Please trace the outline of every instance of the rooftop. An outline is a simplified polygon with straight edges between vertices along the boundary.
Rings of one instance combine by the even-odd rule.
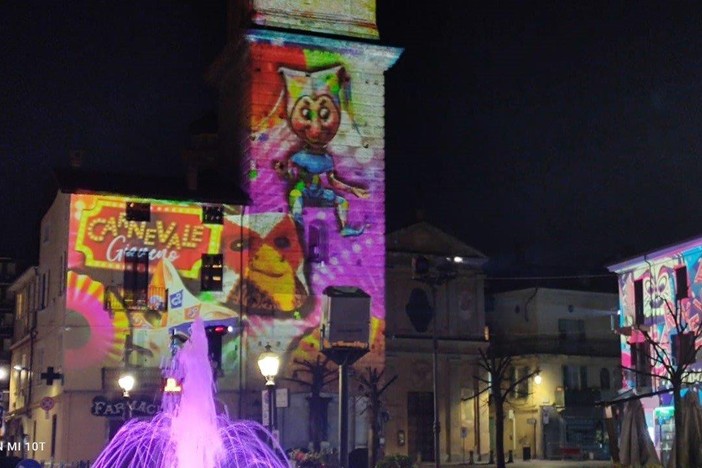
[[[166,177],[152,176],[135,173],[108,173],[72,168],[63,168],[54,170],[60,192],[69,193],[102,194],[123,195],[164,200],[230,204],[249,204],[249,198],[236,183],[213,174],[201,174],[195,190],[189,189],[185,177]]]

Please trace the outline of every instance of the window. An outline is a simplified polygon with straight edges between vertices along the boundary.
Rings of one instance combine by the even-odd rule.
[[[691,364],[696,362],[695,343],[695,337],[693,333],[688,332],[686,333],[678,333],[670,335],[671,341],[671,351],[676,365],[684,365]]]
[[[631,358],[632,366],[635,371],[635,383],[637,387],[647,387],[651,386],[651,365],[649,355],[648,344],[644,342],[640,343],[631,343]]]
[[[514,398],[524,398],[528,397],[529,391],[529,380],[527,377],[530,373],[530,369],[526,365],[521,367],[512,367],[510,370],[510,386],[512,386],[511,397]]]
[[[202,206],[202,219],[204,224],[223,224],[223,206]]]
[[[47,305],[47,276],[44,272],[41,276],[41,288],[40,295],[41,293],[40,300],[40,309],[45,309]]]
[[[49,242],[50,241],[51,231],[51,226],[49,223],[45,223],[42,229],[42,242],[45,244]]]
[[[128,202],[126,208],[126,217],[128,221],[149,222],[150,220],[150,204],[148,203]]]
[[[685,266],[675,269],[675,299],[678,300],[686,299],[688,296],[688,285],[687,270]]]
[[[644,324],[644,303],[643,284],[643,280],[635,280],[634,283],[634,291],[635,321],[634,325],[639,325]]]
[[[124,263],[124,299],[127,304],[143,304],[147,302],[148,280],[148,272],[149,260],[147,251],[139,249],[129,249],[125,252]]]
[[[201,291],[222,291],[223,267],[223,254],[203,254],[202,257],[201,280]]]
[[[66,265],[66,261],[67,257],[65,252],[61,255],[60,259],[59,272],[60,270],[59,276],[58,295],[60,296],[65,293],[66,285],[66,278],[67,274]]]
[[[580,340],[585,340],[585,324],[584,320],[572,319],[559,319],[558,321],[559,335],[560,339],[569,340],[575,339]]]
[[[565,365],[567,366],[563,366],[563,385],[566,390],[578,390],[586,388],[587,384],[587,367],[573,366]]]
[[[515,381],[520,381],[516,385],[514,389],[513,396],[516,398],[524,398],[528,397],[529,393],[529,381],[528,377],[530,373],[529,367],[523,366],[515,369],[516,375]]]

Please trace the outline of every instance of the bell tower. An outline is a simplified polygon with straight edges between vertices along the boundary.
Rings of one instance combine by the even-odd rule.
[[[267,343],[282,357],[281,376],[288,377],[297,369],[293,360],[315,362],[320,348],[319,328],[322,319],[324,291],[329,287],[358,288],[369,296],[369,332],[370,352],[360,361],[359,368],[371,367],[380,370],[384,367],[385,289],[385,230],[384,73],[393,65],[403,50],[378,44],[375,0],[251,0],[230,14],[230,44],[210,72],[220,91],[219,129],[222,170],[237,174],[250,199],[244,229],[251,234],[241,258],[248,262],[249,282],[231,298],[240,301],[244,321],[251,325],[245,331],[242,362],[254,363],[245,370],[249,389],[261,388],[255,358]]]

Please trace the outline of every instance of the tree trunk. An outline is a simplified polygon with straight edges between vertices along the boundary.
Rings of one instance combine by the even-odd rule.
[[[369,443],[370,447],[369,452],[369,467],[375,467],[378,460],[379,442],[379,432],[375,424],[371,423],[370,425],[370,432]]]
[[[673,384],[674,423],[675,429],[675,468],[684,468],[682,461],[688,459],[682,455],[685,450],[685,444],[683,440],[682,428],[683,424],[682,421],[681,388],[681,384],[677,382],[672,382]]]
[[[495,411],[495,460],[497,468],[505,468],[504,437],[504,400],[501,399],[493,393],[492,398],[494,399]]]
[[[331,400],[329,397],[322,397],[314,394],[308,397],[309,413],[308,427],[309,437],[312,443],[314,451],[319,452],[321,449],[321,441],[327,440],[328,432],[328,405]]]

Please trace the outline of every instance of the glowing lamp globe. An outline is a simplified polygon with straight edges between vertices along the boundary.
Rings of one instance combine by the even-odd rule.
[[[266,380],[266,385],[274,385],[275,378],[278,374],[280,363],[280,357],[275,352],[271,351],[270,345],[266,345],[265,350],[258,358],[258,365],[262,375]]]
[[[122,374],[118,380],[118,385],[123,391],[125,397],[129,396],[129,392],[134,388],[135,384],[135,378],[130,374]]]
[[[534,376],[534,380],[535,384],[540,385],[542,382],[542,378],[539,372]]]

